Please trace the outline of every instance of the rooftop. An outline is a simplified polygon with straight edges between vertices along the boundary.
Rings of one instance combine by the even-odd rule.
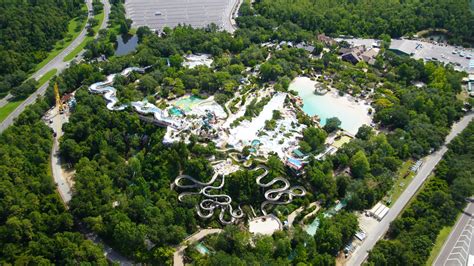
[[[409,55],[414,54],[419,49],[423,48],[423,44],[414,41],[408,40],[402,40],[392,39],[391,45],[390,46],[390,50],[395,50],[400,51]]]

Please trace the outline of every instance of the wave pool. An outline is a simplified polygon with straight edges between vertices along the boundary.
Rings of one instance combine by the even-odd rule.
[[[341,128],[354,135],[356,134],[360,126],[365,124],[370,126],[372,120],[368,112],[370,106],[362,103],[358,103],[350,96],[339,96],[334,92],[329,92],[324,95],[317,95],[314,93],[316,81],[314,81],[307,77],[296,77],[291,83],[289,89],[296,91],[303,101],[303,111],[310,116],[318,115],[321,120],[320,124],[324,126],[327,118],[336,117],[340,119],[341,123]]]

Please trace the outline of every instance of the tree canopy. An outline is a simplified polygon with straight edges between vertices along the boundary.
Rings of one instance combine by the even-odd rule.
[[[81,11],[82,0],[51,0],[31,1],[15,0],[13,1],[2,1],[0,4],[0,29],[0,66],[0,97],[6,95],[11,89],[19,86],[27,77],[29,72],[34,69],[37,64],[47,57],[49,52],[53,49],[55,43],[64,38],[68,29],[68,22],[74,17],[80,14],[83,19],[87,18],[85,12]]]

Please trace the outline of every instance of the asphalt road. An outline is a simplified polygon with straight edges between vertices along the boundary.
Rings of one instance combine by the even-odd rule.
[[[32,75],[31,78],[39,79],[48,72],[53,69],[57,69],[58,74],[69,66],[69,62],[64,62],[64,58],[73,50],[82,43],[88,31],[84,28],[73,42],[53,59],[39,70]],[[21,103],[5,120],[0,123],[0,133],[10,126],[14,121],[24,110],[28,106],[34,103],[38,97],[44,95],[49,85],[49,81],[42,86]],[[105,14],[103,22],[100,29],[106,28],[108,21],[110,10],[110,5],[108,0],[101,0],[104,4],[104,10]],[[89,10],[92,10],[92,0],[86,0],[86,3]],[[88,17],[91,17],[90,13]]]
[[[63,124],[68,122],[68,116],[66,111],[64,114],[59,114],[58,108],[55,108],[46,115],[46,122],[53,130],[57,134],[53,141],[53,145],[51,153],[51,158],[52,174],[62,200],[65,204],[67,206],[72,197],[72,184],[69,183],[62,167],[59,151],[59,140],[63,133],[62,128]],[[82,230],[86,238],[103,247],[104,251],[104,256],[110,261],[118,264],[122,266],[126,266],[133,265],[132,261],[129,260],[106,244],[98,235],[83,228]],[[50,119],[53,123],[48,123]]]
[[[474,216],[474,204],[472,198],[471,201],[465,209],[445,243],[434,263],[435,266],[457,266],[474,265]]]
[[[69,183],[68,183],[61,166],[61,160],[59,154],[59,138],[63,135],[62,126],[63,124],[68,122],[68,118],[66,114],[59,114],[57,107],[53,109],[52,114],[47,119],[52,121],[52,123],[47,122],[52,129],[57,134],[53,141],[53,145],[51,155],[51,161],[52,173],[54,180],[57,185],[59,193],[64,203],[65,203],[67,206],[72,197],[71,187]]]
[[[368,251],[372,249],[376,243],[387,231],[391,222],[399,215],[408,202],[418,190],[428,177],[442,158],[447,149],[446,145],[443,145],[439,150],[424,158],[424,162],[412,181],[399,198],[391,207],[388,213],[384,219],[381,220],[373,230],[367,233],[367,238],[362,243],[352,254],[348,261],[347,260],[346,265],[360,265],[364,262],[368,255]],[[447,144],[465,128],[474,117],[474,113],[471,112],[462,118],[458,123],[454,124],[449,134],[446,139],[446,144]]]

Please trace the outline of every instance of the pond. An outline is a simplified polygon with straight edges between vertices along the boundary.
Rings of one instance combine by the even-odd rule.
[[[138,36],[136,35],[120,35],[118,36],[117,37],[117,48],[115,52],[115,56],[120,56],[128,54],[134,51],[135,51],[136,48],[138,44]]]
[[[341,128],[354,135],[355,135],[362,124],[370,125],[372,121],[370,116],[368,113],[370,106],[360,102],[356,102],[355,98],[348,95],[344,96],[338,96],[334,90],[322,95],[317,95],[314,93],[316,82],[307,77],[296,77],[291,83],[289,89],[297,92],[302,99],[304,104],[302,108],[305,113],[311,116],[318,115],[320,119],[320,124],[324,126],[327,118],[336,117],[341,121]]]

